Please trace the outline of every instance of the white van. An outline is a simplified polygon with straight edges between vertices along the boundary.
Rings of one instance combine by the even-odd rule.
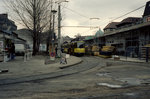
[[[22,55],[20,56],[24,55],[25,49],[26,49],[24,44],[15,44],[15,54],[18,55]]]

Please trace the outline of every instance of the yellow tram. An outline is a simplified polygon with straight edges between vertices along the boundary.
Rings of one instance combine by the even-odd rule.
[[[64,52],[69,54],[76,55],[84,55],[85,53],[85,42],[83,41],[77,41],[69,43],[68,43],[64,45],[63,44],[64,50]]]
[[[73,43],[72,46],[73,50],[72,51],[73,53],[71,54],[78,55],[84,55],[85,53],[85,42],[83,41],[77,41]]]

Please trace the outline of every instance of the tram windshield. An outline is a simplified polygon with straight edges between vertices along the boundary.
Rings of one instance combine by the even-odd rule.
[[[84,42],[78,42],[77,44],[77,48],[84,48]]]

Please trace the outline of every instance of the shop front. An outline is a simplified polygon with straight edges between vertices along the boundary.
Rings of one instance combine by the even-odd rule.
[[[12,54],[12,46],[14,51],[15,51],[15,47],[13,46],[15,42],[15,38],[17,38],[17,35],[15,35],[12,33],[4,31],[0,31],[0,62],[6,62],[12,59],[12,55],[15,55],[15,53]]]

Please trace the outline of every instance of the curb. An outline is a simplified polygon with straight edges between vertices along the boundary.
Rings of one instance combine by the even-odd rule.
[[[129,63],[138,64],[142,64],[142,66],[149,67],[150,67],[149,64],[150,62],[146,63],[147,62],[134,61],[126,60],[128,61],[124,60],[115,60],[110,58],[106,58],[107,59],[112,61],[113,62],[120,62]],[[102,57],[101,56],[101,58],[102,58]],[[104,59],[105,59],[105,58],[104,58]]]
[[[126,60],[114,60],[114,61],[121,61],[121,62],[130,62],[130,63],[137,63],[137,64],[140,64],[141,63],[142,65],[146,65],[146,66],[149,65],[150,62],[130,61],[130,60],[128,60],[126,61]],[[111,59],[110,59],[111,60]],[[113,60],[113,59],[112,60]]]
[[[128,62],[139,63],[147,63],[145,62],[133,61],[127,60],[128,61],[124,60],[121,60],[119,61]]]
[[[78,62],[70,65],[58,67],[61,69],[67,68],[72,66],[77,65],[83,62],[83,60],[81,60]]]
[[[56,73],[55,71],[54,74],[53,74],[50,76],[46,74],[43,74],[43,76],[39,75],[35,75],[34,79],[31,75],[31,77],[29,76],[21,78],[22,79],[16,78],[5,80],[4,78],[4,81],[0,82],[0,86],[4,85],[15,84],[19,83],[32,82],[39,80],[47,79],[51,79],[61,77],[68,75],[71,75],[76,73],[77,72],[67,73],[62,74],[61,72]],[[80,60],[80,62],[73,64],[72,64],[68,66],[64,66],[64,68],[66,68],[74,65],[79,64],[84,61],[82,60]]]
[[[69,73],[63,73],[63,74],[60,72],[56,73],[57,72],[52,73],[44,74],[42,76],[40,75],[35,75],[34,79],[31,75],[31,78],[30,76],[22,77],[21,79],[19,78],[5,79],[0,80],[3,82],[0,82],[0,86],[5,85],[13,84],[22,83],[29,82],[34,81],[32,82],[39,80],[47,79],[51,79],[61,77],[68,75],[74,74],[77,72]],[[66,66],[63,66],[62,69],[65,68],[78,64],[82,63],[84,61],[80,59],[80,61],[76,63]],[[2,71],[3,74],[4,72],[8,72],[8,70],[0,70],[0,75]]]
[[[109,57],[105,56],[105,57],[101,55],[97,56],[105,59],[107,59],[117,61],[129,62],[138,63],[147,63],[145,61],[141,62],[143,61],[134,61],[128,60],[124,60],[118,59],[120,60],[115,60],[108,56]],[[148,61],[148,63],[149,63],[149,62]]]
[[[127,62],[138,63],[147,63],[145,62],[140,61],[142,62],[138,61],[125,60],[120,60],[122,59],[118,60],[111,59],[107,58],[110,60],[117,61]],[[148,63],[149,63],[149,62],[148,61]]]

